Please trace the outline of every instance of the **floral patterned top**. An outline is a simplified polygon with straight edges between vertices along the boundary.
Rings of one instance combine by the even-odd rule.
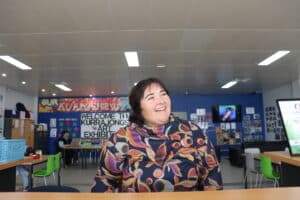
[[[100,165],[92,188],[92,192],[151,192],[174,191],[193,191],[215,189],[222,189],[222,182],[220,170],[216,157],[214,148],[206,135],[202,133],[199,127],[188,121],[184,121],[172,116],[169,123],[165,125],[150,129],[146,127],[142,127],[132,122],[128,127],[120,129],[117,133],[113,134],[103,147],[100,157]]]

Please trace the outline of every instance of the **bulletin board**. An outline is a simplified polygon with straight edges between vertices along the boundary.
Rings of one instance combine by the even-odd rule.
[[[93,138],[106,139],[120,128],[125,126],[128,124],[129,110],[130,109],[127,97],[101,97],[97,98],[43,98],[39,99],[39,104],[38,123],[46,123],[48,127],[48,134],[49,138],[48,149],[49,153],[55,153],[56,142],[63,130],[67,130],[70,134],[72,138]]]

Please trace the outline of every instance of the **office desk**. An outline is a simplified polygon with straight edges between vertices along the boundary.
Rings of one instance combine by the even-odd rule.
[[[119,199],[126,200],[179,200],[183,199],[194,200],[198,200],[202,199],[207,200],[262,200],[270,199],[275,200],[281,200],[285,199],[292,200],[299,200],[300,188],[270,188],[268,189],[260,189],[238,190],[211,191],[201,192],[188,192],[156,193],[37,193],[25,192],[5,193],[1,193],[1,198],[8,200],[53,200],[53,199],[62,200],[121,200]]]
[[[282,162],[287,163],[294,166],[300,167],[300,156],[290,156],[289,152],[283,151],[273,151],[269,152],[264,152],[264,156],[265,155],[271,158],[272,162]]]
[[[8,162],[4,163],[0,163],[0,191],[15,191],[16,177],[16,166],[21,164],[24,162],[30,161],[33,158],[24,158],[24,159]]]
[[[270,157],[272,161],[275,161],[280,162],[280,186],[300,186],[300,156],[294,156],[292,158],[288,152],[282,151],[276,151],[272,152],[264,152],[264,155]]]
[[[29,178],[30,176],[29,183],[29,187],[32,188],[33,184],[33,176],[32,178],[33,168],[34,166],[39,164],[46,163],[48,160],[49,155],[41,155],[43,156],[39,159],[32,159],[26,162],[24,162],[20,165],[27,167],[29,170]],[[60,171],[59,169],[58,176],[58,185],[60,185]]]
[[[63,158],[64,162],[63,163],[64,168],[65,168],[66,162],[65,158],[66,152],[66,150],[80,150],[80,151],[82,154],[81,158],[81,162],[82,168],[86,168],[87,166],[87,161],[85,155],[83,155],[83,151],[86,150],[94,150],[99,152],[101,150],[102,146],[103,145],[93,145],[89,146],[75,145],[66,145],[62,148],[64,149],[63,155],[64,153]],[[95,159],[97,160],[97,158]],[[95,162],[97,163],[97,161]]]

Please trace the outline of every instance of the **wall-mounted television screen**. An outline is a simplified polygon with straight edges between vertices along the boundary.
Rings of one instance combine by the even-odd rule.
[[[279,99],[276,101],[279,109],[282,120],[283,128],[284,126],[284,131],[288,140],[289,148],[291,156],[292,155],[300,155],[300,99]]]
[[[222,122],[232,122],[237,120],[237,116],[236,109],[237,109],[235,105],[219,105],[219,121]]]
[[[222,105],[214,106],[213,109],[213,122],[240,122],[241,120],[241,107],[238,105],[228,104],[226,105]]]

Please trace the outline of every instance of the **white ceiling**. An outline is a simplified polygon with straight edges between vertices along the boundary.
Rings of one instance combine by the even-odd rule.
[[[54,91],[60,96],[87,96],[91,93],[97,95],[110,95],[111,90],[115,91],[117,95],[127,95],[134,82],[150,76],[158,77],[166,83],[172,94],[196,93],[200,94],[215,93],[248,93],[264,91],[298,79],[300,70],[300,0],[183,0],[25,0],[0,0],[0,55],[10,55],[31,66],[34,70],[28,71],[22,71],[0,60],[0,73],[7,73],[7,78],[0,77],[0,85],[33,95],[49,95]],[[267,67],[258,66],[257,63],[278,50],[284,49],[292,51],[286,57]],[[128,69],[123,51],[134,50],[138,51],[141,67]],[[242,82],[228,90],[223,90],[219,87],[234,78],[243,79],[251,79],[247,82]],[[69,93],[59,91],[49,82],[66,82],[74,90]],[[167,68],[155,68],[159,64],[165,64]],[[48,91],[43,94],[39,91],[43,88]],[[20,84],[22,80],[28,81],[26,85]]]

